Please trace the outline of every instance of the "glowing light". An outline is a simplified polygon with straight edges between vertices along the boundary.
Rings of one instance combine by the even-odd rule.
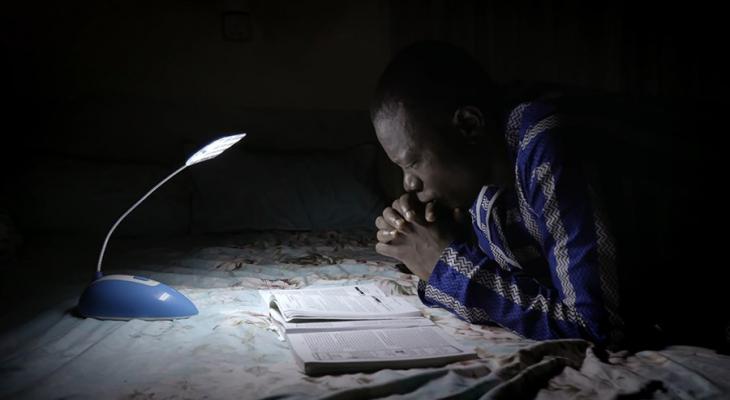
[[[187,160],[185,165],[188,166],[214,158],[222,153],[246,136],[245,132],[217,139],[204,147],[193,155]]]

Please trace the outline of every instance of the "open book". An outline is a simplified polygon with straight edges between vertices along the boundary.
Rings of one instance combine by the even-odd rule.
[[[361,372],[387,368],[405,368],[438,366],[456,361],[476,358],[476,354],[463,348],[447,335],[430,320],[423,317],[418,309],[402,297],[386,295],[375,285],[354,286],[293,290],[276,290],[262,293],[268,304],[273,329],[288,341],[297,362],[307,375],[318,375],[330,373]]]

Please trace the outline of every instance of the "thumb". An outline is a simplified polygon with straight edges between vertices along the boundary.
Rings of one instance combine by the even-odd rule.
[[[436,215],[435,204],[432,200],[431,202],[427,203],[425,209],[425,217],[426,221],[431,222],[435,222],[436,220]]]

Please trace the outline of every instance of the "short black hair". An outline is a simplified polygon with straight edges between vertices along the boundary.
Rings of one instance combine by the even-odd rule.
[[[421,115],[437,115],[445,113],[452,113],[459,107],[469,105],[480,107],[484,113],[490,111],[492,103],[490,99],[493,86],[487,74],[475,59],[463,49],[447,43],[435,41],[421,41],[408,46],[399,52],[388,65],[380,77],[370,107],[370,113],[372,120],[387,107],[402,102],[408,110]]]

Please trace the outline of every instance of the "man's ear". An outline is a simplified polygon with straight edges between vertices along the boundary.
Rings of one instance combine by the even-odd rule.
[[[462,106],[455,111],[452,120],[452,124],[457,130],[467,144],[476,144],[479,138],[484,135],[485,127],[485,119],[483,114],[480,109],[474,106]]]

